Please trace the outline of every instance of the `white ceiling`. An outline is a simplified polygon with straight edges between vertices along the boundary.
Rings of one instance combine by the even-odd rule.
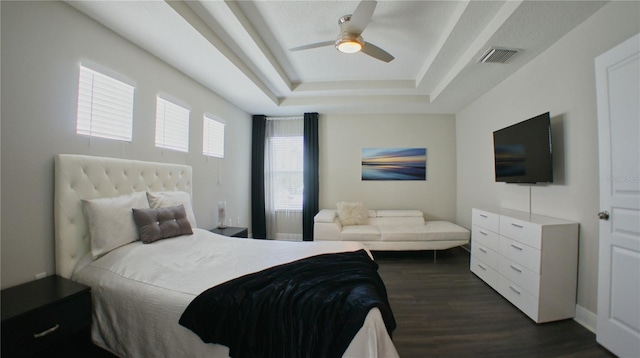
[[[326,1],[314,0],[292,1],[154,1],[69,1],[70,5],[143,48],[251,114],[287,115],[313,111],[323,113],[455,113],[531,60],[599,9],[606,2],[596,1],[421,1],[379,0],[372,19],[362,34],[364,40],[382,48],[396,57],[389,64],[360,53],[344,55],[331,46],[294,52],[290,48],[313,43],[334,40],[339,33],[338,18],[353,12],[359,1]],[[520,49],[506,64],[475,62],[490,46]]]

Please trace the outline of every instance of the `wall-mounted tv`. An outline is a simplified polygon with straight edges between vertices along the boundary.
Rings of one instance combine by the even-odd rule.
[[[552,152],[550,117],[548,112],[524,121],[493,132],[495,168],[495,181],[510,183],[553,183]]]

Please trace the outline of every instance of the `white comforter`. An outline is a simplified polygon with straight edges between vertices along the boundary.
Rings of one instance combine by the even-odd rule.
[[[360,244],[345,242],[289,242],[230,238],[210,233],[206,230],[194,229],[194,234],[160,241],[147,245],[136,242],[121,247],[94,261],[87,257],[80,261],[73,275],[74,280],[91,286],[94,309],[92,336],[95,343],[121,357],[228,357],[228,347],[203,343],[196,334],[181,326],[178,321],[186,306],[201,292],[211,287],[237,277],[276,265],[323,253],[359,250],[363,248]],[[363,326],[345,353],[344,357],[394,357],[398,356],[384,325],[378,308],[370,311]]]

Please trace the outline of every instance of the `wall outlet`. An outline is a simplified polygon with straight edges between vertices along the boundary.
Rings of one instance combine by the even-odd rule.
[[[45,277],[46,277],[46,272],[42,272],[35,275],[35,277],[36,281],[37,279],[41,279]]]

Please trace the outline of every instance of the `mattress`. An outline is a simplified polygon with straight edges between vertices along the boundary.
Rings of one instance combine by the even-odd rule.
[[[143,244],[138,241],[121,247],[94,261],[89,254],[79,261],[72,276],[74,280],[92,287],[92,298],[94,307],[92,336],[95,343],[119,356],[130,357],[174,357],[178,356],[201,357],[228,357],[228,347],[203,343],[198,336],[177,322],[189,303],[204,290],[234,278],[280,264],[324,253],[355,251],[363,248],[360,244],[347,242],[292,242],[230,238],[199,229],[194,229],[194,234],[159,241],[152,244]],[[344,357],[398,357],[397,353],[387,332],[379,310],[373,309],[368,314],[364,324],[345,353]]]

